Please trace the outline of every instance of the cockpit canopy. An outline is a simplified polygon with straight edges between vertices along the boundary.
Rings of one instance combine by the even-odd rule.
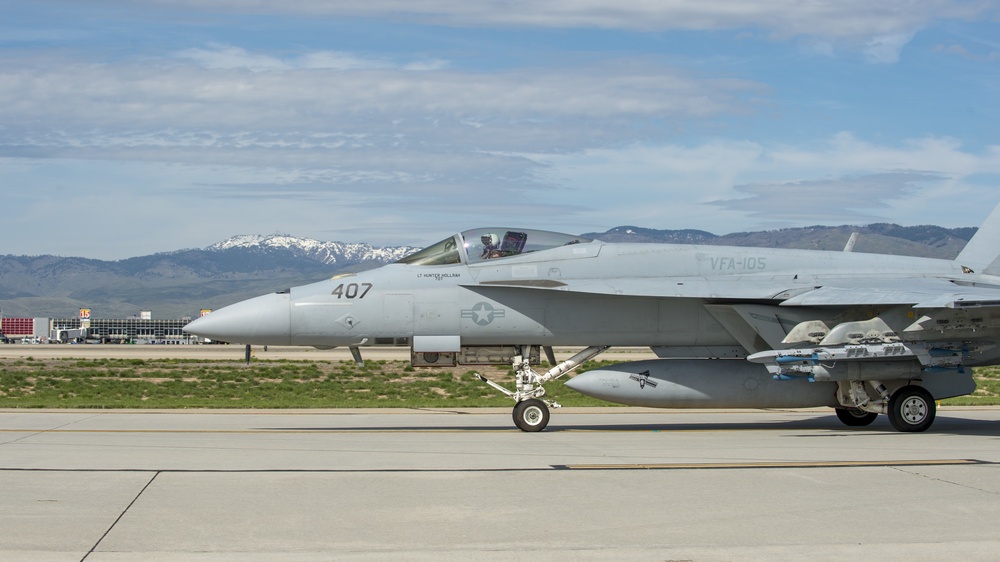
[[[463,263],[474,264],[489,260],[505,258],[567,245],[592,242],[587,238],[552,232],[526,229],[488,228],[481,228],[466,231],[448,238],[397,261],[396,263],[415,265],[446,265]]]

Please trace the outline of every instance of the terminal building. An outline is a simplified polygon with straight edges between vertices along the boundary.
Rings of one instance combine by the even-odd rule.
[[[46,318],[0,318],[0,331],[9,343],[63,343],[78,342],[168,344],[183,344],[198,343],[199,339],[183,332],[183,327],[193,320],[189,318],[162,320],[155,320],[145,313],[137,317],[121,319],[107,319],[89,318],[89,311],[85,317],[71,318],[50,319]]]

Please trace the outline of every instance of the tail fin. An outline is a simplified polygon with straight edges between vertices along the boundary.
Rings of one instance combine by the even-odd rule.
[[[1000,204],[992,212],[958,256],[955,261],[964,268],[970,269],[975,272],[993,275],[1000,275]]]

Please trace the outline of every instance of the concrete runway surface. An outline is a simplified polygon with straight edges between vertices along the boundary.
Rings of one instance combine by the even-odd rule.
[[[827,410],[767,411],[663,411],[618,408],[557,410],[547,431],[531,435],[513,429],[509,410],[107,411],[0,411],[0,559],[33,561],[246,560],[839,560],[865,557],[881,560],[996,560],[1000,547],[1000,408],[943,408],[930,433],[896,434],[882,418],[866,429],[847,429]]]
[[[132,411],[0,410],[0,560],[50,561],[436,560],[838,560],[865,557],[881,560],[997,560],[1000,553],[1000,408],[942,408],[931,431],[921,434],[896,434],[882,417],[868,428],[846,429],[827,409],[784,411],[671,411],[622,408],[556,409],[546,432],[528,435],[513,428],[509,408],[468,410]],[[0,357],[174,357],[243,360],[239,346],[32,346],[0,344]],[[255,351],[258,359],[348,360],[347,350],[275,348]],[[369,359],[407,359],[406,349],[365,350]],[[623,360],[648,358],[648,350],[622,349],[603,358]]]

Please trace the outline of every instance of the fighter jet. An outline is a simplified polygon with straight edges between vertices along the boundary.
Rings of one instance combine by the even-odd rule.
[[[926,431],[935,419],[936,400],[974,392],[973,367],[1000,362],[1000,205],[954,261],[845,252],[689,245],[612,243],[565,234],[507,227],[466,230],[381,268],[283,290],[227,306],[187,325],[186,332],[215,340],[251,345],[348,346],[359,363],[365,346],[409,346],[414,366],[509,363],[517,376],[514,389],[480,377],[514,401],[513,421],[522,431],[539,431],[547,426],[554,402],[545,398],[545,386],[611,346],[649,346],[659,359],[617,364],[579,374],[565,384],[584,394],[623,404],[671,408],[760,408],[831,407],[848,426],[865,426],[884,413],[897,431]],[[556,362],[553,345],[586,348],[567,360]],[[543,351],[552,367],[543,373],[536,370]]]

